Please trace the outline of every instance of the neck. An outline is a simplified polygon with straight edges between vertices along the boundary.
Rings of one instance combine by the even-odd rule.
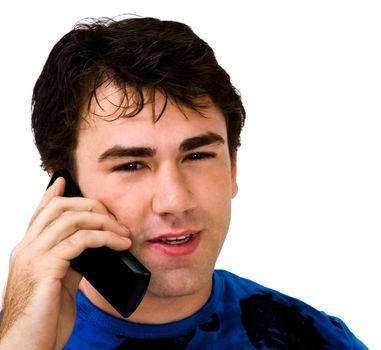
[[[205,305],[211,294],[212,286],[212,280],[210,280],[210,284],[205,288],[198,292],[190,295],[171,297],[161,297],[153,294],[148,291],[141,303],[133,314],[125,320],[127,320],[135,323],[150,324],[162,324],[177,321],[189,317],[195,313]],[[97,291],[84,277],[80,284],[80,289],[93,304],[104,311],[116,317],[124,319]]]

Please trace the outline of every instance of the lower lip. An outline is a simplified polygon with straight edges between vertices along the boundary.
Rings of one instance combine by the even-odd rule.
[[[166,255],[173,256],[184,256],[192,254],[197,248],[200,242],[200,239],[201,233],[199,232],[195,234],[194,233],[191,239],[187,242],[183,244],[175,245],[166,244],[162,242],[151,242],[150,244],[152,248]]]

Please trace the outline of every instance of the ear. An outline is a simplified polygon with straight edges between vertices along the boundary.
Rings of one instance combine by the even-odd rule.
[[[232,197],[233,199],[236,195],[238,191],[237,176],[237,159],[236,154],[235,154],[231,162],[231,189]]]

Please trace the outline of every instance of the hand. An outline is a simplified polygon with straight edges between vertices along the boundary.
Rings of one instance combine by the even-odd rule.
[[[32,219],[26,234],[22,241],[16,246],[11,255],[8,279],[3,308],[4,315],[0,327],[0,350],[15,349],[31,350],[62,349],[68,340],[74,327],[76,310],[76,293],[82,276],[70,267],[70,260],[76,257],[87,248],[94,248],[105,246],[115,250],[124,250],[129,248],[131,244],[128,230],[118,223],[115,219],[99,201],[83,198],[62,198],[66,181],[59,177],[45,193]]]

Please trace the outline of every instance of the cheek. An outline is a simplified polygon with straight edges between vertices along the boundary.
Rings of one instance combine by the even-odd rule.
[[[220,171],[210,172],[207,175],[207,180],[201,181],[200,182],[199,186],[196,186],[195,191],[197,191],[197,199],[200,206],[216,218],[218,223],[220,221],[222,225],[226,225],[225,221],[229,221],[230,216],[232,193],[232,184],[230,171],[221,170]]]
[[[210,200],[213,200],[213,198],[220,198],[229,201],[232,199],[232,175],[230,167],[228,166],[229,162],[223,162],[220,166],[215,169],[209,169],[203,172],[203,175],[200,179],[200,183],[204,191]]]
[[[98,198],[115,217],[117,221],[128,227],[132,231],[134,231],[137,223],[141,222],[147,211],[149,199],[149,193],[143,189],[148,187],[143,186],[129,185],[124,184],[123,186],[114,184],[114,186],[109,186],[106,190],[99,194]]]

